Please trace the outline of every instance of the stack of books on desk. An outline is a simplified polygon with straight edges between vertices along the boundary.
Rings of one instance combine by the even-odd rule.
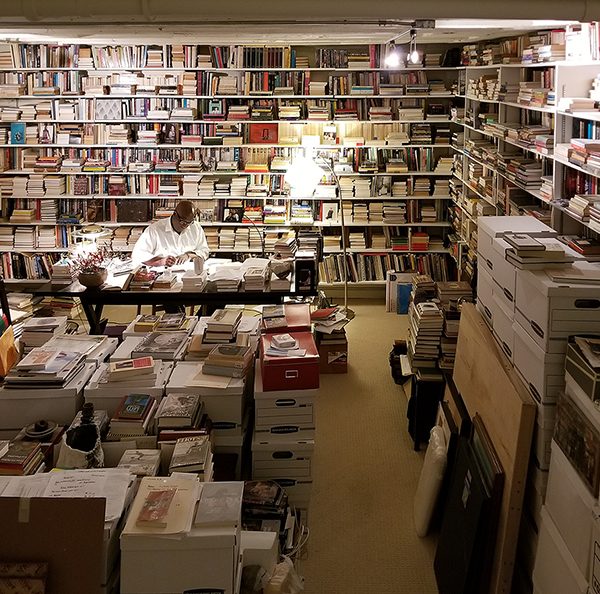
[[[152,286],[152,290],[162,290],[171,291],[176,284],[177,280],[177,276],[170,271],[164,271],[157,276]]]
[[[152,289],[153,285],[159,274],[158,272],[150,270],[144,267],[142,267],[131,275],[128,281],[126,281],[124,288],[130,290],[148,290]]]
[[[243,275],[243,287],[245,291],[264,291],[269,274],[269,267],[267,263],[263,265],[256,265],[247,267]]]
[[[189,271],[184,272],[181,278],[182,286],[182,291],[197,292],[202,292],[206,286],[207,280],[207,272],[205,271],[198,273],[189,270]]]
[[[242,315],[242,311],[235,309],[217,309],[211,316],[207,323],[204,335],[204,342],[207,343],[219,344],[228,343],[235,339]]]
[[[15,440],[9,443],[8,448],[0,458],[0,475],[5,475],[22,476],[35,474],[40,471],[44,463],[44,458],[40,442],[34,441]]]

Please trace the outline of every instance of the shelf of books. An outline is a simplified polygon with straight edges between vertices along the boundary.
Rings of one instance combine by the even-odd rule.
[[[585,170],[577,159],[575,147],[570,144],[573,137],[595,138],[594,110],[588,120],[562,109],[561,105],[590,110],[595,101],[587,98],[577,105],[577,100],[565,98],[594,96],[595,78],[599,69],[598,63],[585,65],[565,61],[564,42],[549,44],[548,40],[558,33],[548,32],[526,38],[516,38],[513,45],[507,44],[509,40],[480,46],[464,46],[463,51],[465,86],[465,109],[455,117],[463,124],[463,134],[450,138],[455,151],[450,193],[455,205],[448,216],[453,229],[449,237],[450,248],[459,266],[459,275],[467,280],[475,274],[477,238],[477,217],[489,215],[531,215],[566,233],[588,234],[590,227],[585,218],[577,219],[578,207],[575,202],[569,214],[566,203],[576,192],[592,194],[597,186],[590,176],[593,169]],[[579,205],[579,215],[585,217],[585,204],[593,200],[585,198]],[[565,214],[579,221],[579,227],[564,222]]]
[[[348,48],[207,46],[193,45],[44,45],[11,43],[0,46],[0,245],[4,278],[44,278],[53,261],[74,245],[74,230],[87,223],[103,224],[110,232],[102,241],[116,252],[130,250],[148,222],[170,215],[181,196],[194,201],[213,253],[268,253],[275,238],[312,229],[322,236],[329,260],[338,259],[341,246],[342,208],[354,282],[379,279],[381,265],[390,266],[396,251],[410,252],[400,257],[404,266],[437,270],[447,251],[452,153],[451,136],[461,129],[455,118],[464,103],[464,69],[441,65],[440,53],[425,53],[421,64],[391,69],[384,65],[386,46],[373,45]],[[331,164],[334,174],[325,173],[314,195],[291,199],[283,175],[298,155],[312,155]]]

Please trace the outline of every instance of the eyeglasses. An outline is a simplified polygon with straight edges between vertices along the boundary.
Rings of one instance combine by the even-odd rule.
[[[190,220],[183,219],[179,213],[175,210],[174,213],[182,226],[187,226],[191,225],[194,221],[195,217]]]

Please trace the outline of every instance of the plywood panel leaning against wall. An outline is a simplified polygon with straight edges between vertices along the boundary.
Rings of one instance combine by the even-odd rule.
[[[494,594],[510,594],[524,492],[536,411],[535,405],[507,358],[500,350],[484,320],[472,304],[464,304],[462,313],[453,378],[471,417],[478,413],[482,419],[497,452],[505,472],[505,483],[500,514],[490,592]]]

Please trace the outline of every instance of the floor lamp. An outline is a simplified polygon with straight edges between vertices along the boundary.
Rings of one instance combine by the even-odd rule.
[[[328,159],[320,157],[311,158],[304,156],[295,158],[285,173],[284,179],[289,185],[291,190],[290,197],[299,199],[312,197],[323,176],[324,170],[331,175],[335,183],[340,215],[343,262],[342,272],[344,297],[343,304],[343,313],[350,318],[355,315],[348,307],[348,272],[346,231],[341,188],[339,178]]]

